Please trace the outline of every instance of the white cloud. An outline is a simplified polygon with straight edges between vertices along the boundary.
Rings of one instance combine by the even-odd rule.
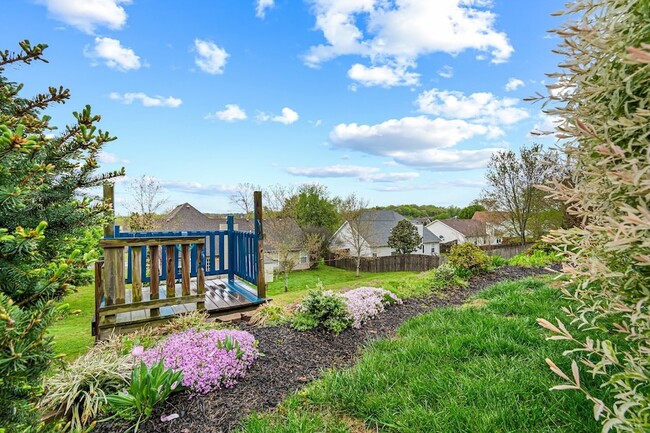
[[[204,119],[217,119],[228,122],[233,122],[239,120],[243,120],[247,119],[247,113],[236,104],[226,104],[224,110],[211,114],[206,115]]]
[[[135,101],[140,101],[144,107],[164,107],[177,108],[182,104],[182,100],[174,97],[150,96],[142,92],[132,92],[121,94],[113,92],[109,95],[111,99],[121,101],[125,104],[131,104]]]
[[[169,180],[159,180],[161,186],[169,190],[178,192],[209,196],[223,194],[231,194],[237,191],[237,186],[221,185],[207,185],[197,182],[189,182]]]
[[[413,172],[382,173],[379,169],[374,167],[343,165],[331,165],[333,166],[315,167],[290,167],[286,169],[287,173],[298,176],[321,178],[356,178],[362,181],[371,182],[399,182],[413,179],[419,177],[419,173]]]
[[[97,158],[99,162],[108,164],[113,163],[127,163],[130,161],[123,159],[120,158],[115,154],[103,151],[100,151]]]
[[[389,65],[367,67],[357,63],[352,66],[348,72],[348,77],[353,80],[365,86],[380,86],[384,87],[401,86],[413,86],[418,85],[420,74],[406,71],[407,65],[394,67]]]
[[[472,119],[477,122],[482,123],[511,125],[530,116],[526,110],[516,107],[520,100],[513,98],[504,98],[500,99],[491,93],[486,92],[474,93],[467,96],[461,92],[440,90],[434,88],[420,94],[417,99],[418,111],[423,113],[455,119]]]
[[[445,65],[438,71],[438,75],[444,78],[452,78],[454,73],[453,69],[450,65]]]
[[[91,50],[83,50],[86,57],[102,60],[108,67],[119,70],[124,72],[130,70],[138,70],[141,66],[140,57],[136,55],[133,49],[122,47],[121,42],[118,40],[106,37],[95,37],[95,47]]]
[[[127,5],[131,3],[131,0],[40,0],[47,8],[50,15],[55,19],[70,25],[88,34],[92,34],[97,27],[106,27],[113,30],[118,30],[124,27],[127,19],[127,15],[124,9],[121,5]]]
[[[404,185],[386,186],[375,188],[375,190],[385,192],[400,192],[407,191],[430,190],[439,190],[443,188],[450,188],[455,187],[480,189],[485,187],[485,181],[480,181],[465,179],[458,179],[460,180],[443,181],[426,184],[412,184]]]
[[[514,51],[506,34],[495,29],[496,15],[489,10],[492,2],[481,0],[448,0],[442,1],[420,0],[311,0],[313,13],[316,18],[316,28],[322,32],[326,43],[311,47],[304,57],[307,66],[316,67],[324,62],[343,55],[358,55],[371,59],[374,68],[394,64],[414,67],[419,56],[442,51],[454,55],[471,48],[489,54],[493,63],[506,62]]]
[[[272,116],[266,113],[262,112],[258,113],[257,118],[260,121],[264,122],[269,121],[281,123],[287,125],[291,124],[295,122],[299,119],[299,114],[295,111],[288,107],[284,107],[281,111],[281,115]]]
[[[505,90],[508,91],[513,91],[519,88],[519,87],[523,87],[525,84],[522,80],[515,78],[510,78],[506,85],[505,86]]]
[[[266,10],[274,7],[274,0],[257,0],[256,11],[256,16],[261,19],[265,18]]]
[[[433,119],[423,116],[388,120],[375,125],[339,124],[330,133],[330,141],[334,147],[359,151],[367,154],[388,157],[400,164],[427,170],[464,170],[484,167],[496,148],[473,150],[456,150],[452,148],[462,142],[476,137],[494,138],[499,135],[493,126],[474,123],[461,119]]]
[[[201,40],[197,38],[194,42],[194,44],[197,54],[195,61],[196,65],[204,72],[215,75],[219,74],[223,74],[226,62],[229,55],[225,49],[221,48],[211,41],[207,40]]]

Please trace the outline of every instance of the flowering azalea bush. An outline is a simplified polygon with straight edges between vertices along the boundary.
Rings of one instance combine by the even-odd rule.
[[[380,313],[384,311],[386,306],[393,303],[401,303],[402,301],[395,295],[391,292],[383,288],[361,287],[342,294],[350,316],[352,317],[352,327],[358,329],[367,320],[376,316]]]
[[[216,389],[224,387],[228,388],[234,386],[238,379],[242,378],[247,370],[260,355],[254,336],[247,332],[236,330],[200,330],[190,329],[170,336],[151,349],[143,350],[134,350],[134,355],[139,355],[142,361],[149,367],[157,362],[162,361],[164,366],[183,373],[182,385],[188,388],[195,393],[204,394]]]

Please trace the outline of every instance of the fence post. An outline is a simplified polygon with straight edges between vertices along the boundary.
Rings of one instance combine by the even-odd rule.
[[[196,268],[197,280],[197,295],[201,295],[205,293],[205,275],[203,261],[203,244],[196,244],[196,255],[197,257],[196,262],[197,270]],[[199,311],[205,308],[205,302],[197,302],[197,310]]]
[[[101,306],[101,301],[103,294],[103,280],[102,276],[103,268],[103,257],[100,257],[95,263],[95,309],[94,316],[95,320],[93,326],[94,330],[95,341],[98,341],[100,338],[100,320],[99,309]]]
[[[159,299],[159,282],[160,266],[159,262],[160,258],[160,247],[156,245],[152,245],[149,249],[150,253],[150,300]],[[151,308],[150,313],[151,317],[159,317],[161,311],[157,308]]]
[[[166,245],[166,297],[171,298],[175,297],[175,275],[176,271],[175,266],[175,256],[176,254],[175,245]]]
[[[190,244],[181,244],[181,276],[182,296],[190,295],[190,277],[191,271],[190,248]]]
[[[257,296],[262,299],[266,298],[266,287],[264,265],[264,252],[263,243],[264,237],[262,208],[262,195],[261,191],[254,191],[254,213],[255,233],[257,241],[257,266],[258,270],[257,277]]]

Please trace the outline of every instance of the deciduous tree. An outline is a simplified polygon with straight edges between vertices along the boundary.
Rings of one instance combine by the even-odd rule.
[[[129,229],[132,231],[153,231],[155,227],[156,217],[157,211],[169,200],[164,194],[163,188],[158,180],[150,176],[143,175],[133,179],[129,185],[129,189],[132,199],[129,205],[130,210],[129,221]]]

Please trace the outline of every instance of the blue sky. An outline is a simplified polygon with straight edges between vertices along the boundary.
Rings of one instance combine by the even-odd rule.
[[[127,179],[147,175],[160,181],[169,197],[169,207],[187,200],[203,211],[220,212],[235,210],[228,199],[238,183],[295,185],[316,182],[326,185],[332,194],[343,196],[355,191],[374,205],[413,203],[464,206],[480,195],[485,165],[493,152],[532,142],[531,130],[548,128],[552,120],[521,98],[545,91],[545,73],[554,71],[559,58],[550,52],[558,41],[546,32],[560,23],[548,14],[562,8],[559,0],[219,0],[205,1],[116,0],[3,0],[3,25],[0,31],[0,48],[15,50],[20,40],[49,44],[46,56],[50,63],[5,70],[9,79],[25,83],[25,97],[52,85],[69,87],[73,96],[68,103],[49,112],[58,126],[71,122],[71,113],[89,103],[102,118],[100,126],[119,138],[107,145],[100,161],[104,170],[126,167],[127,180],[117,184],[118,213],[128,199]]]

